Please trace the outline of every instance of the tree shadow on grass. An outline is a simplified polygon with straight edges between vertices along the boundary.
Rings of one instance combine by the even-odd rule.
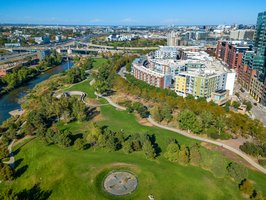
[[[13,156],[15,156],[20,152],[20,148],[19,148],[14,151],[13,152]]]
[[[21,145],[15,150],[13,152],[14,157],[15,156],[19,153],[21,148],[32,141],[38,137],[33,137],[26,142]]]
[[[28,189],[24,189],[24,190],[18,193],[18,199],[21,200],[46,200],[51,196],[52,192],[51,190],[46,190],[46,191],[41,189],[40,186],[39,182],[38,184],[35,184],[32,188]]]
[[[156,156],[159,156],[162,151],[158,144],[157,142],[156,144],[156,137],[153,133],[152,135],[149,135],[149,138],[155,150]]]
[[[88,108],[86,112],[87,114],[86,120],[91,120],[98,115],[99,115],[100,112],[96,110],[98,109],[95,107],[91,107],[93,108]]]
[[[16,170],[15,174],[15,178],[19,178],[23,173],[26,173],[24,172],[28,169],[28,165],[24,165],[24,166],[19,168],[19,169]]]
[[[75,142],[77,139],[82,138],[83,138],[83,134],[82,133],[78,133],[74,135],[70,135],[71,145],[72,146]]]
[[[15,170],[17,167],[18,169],[18,167],[21,163],[23,160],[23,158],[22,158],[15,160],[14,165]]]

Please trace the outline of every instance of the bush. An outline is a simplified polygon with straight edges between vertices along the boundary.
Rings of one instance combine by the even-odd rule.
[[[143,145],[142,149],[144,152],[147,159],[154,159],[156,157],[156,153],[154,148],[150,141],[151,140],[146,140]]]
[[[259,156],[265,157],[266,155],[266,144],[256,144],[249,142],[245,142],[244,144],[240,145],[239,149],[246,153],[250,155],[257,156],[261,155]]]
[[[84,139],[83,138],[79,138],[75,140],[74,145],[75,149],[80,150],[84,150],[85,145],[86,143]]]
[[[239,108],[241,104],[237,101],[233,101],[232,104],[232,106],[236,109],[238,109]]]
[[[239,182],[243,180],[247,177],[248,173],[247,169],[243,166],[233,162],[232,162],[228,164],[227,168],[226,168],[228,173],[235,181],[239,183]]]
[[[177,143],[170,143],[167,147],[165,154],[164,153],[165,159],[166,157],[169,161],[174,162],[178,162],[179,158],[180,147],[179,146]]]
[[[213,127],[212,127],[208,129],[207,128],[206,132],[208,136],[214,139],[218,139],[220,136],[217,129]]]
[[[9,180],[13,180],[14,176],[14,174],[15,174],[13,169],[8,165],[6,164],[0,163],[0,180],[4,180],[5,181]]]
[[[253,190],[253,184],[251,183],[252,182],[246,179],[244,179],[244,181],[243,179],[239,185],[239,187],[240,191],[241,191],[246,194],[251,195]]]
[[[260,165],[264,166],[265,168],[266,164],[266,160],[259,159],[258,161]]]

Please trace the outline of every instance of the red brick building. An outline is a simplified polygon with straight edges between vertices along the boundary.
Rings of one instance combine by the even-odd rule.
[[[164,81],[165,76],[163,74],[157,73],[153,71],[142,66],[139,66],[135,64],[133,64],[133,73],[134,77],[156,87],[165,88],[164,84],[165,80]]]
[[[235,44],[231,43],[233,42],[225,41],[218,41],[218,42],[215,54],[217,58],[219,58],[224,62],[227,64],[228,68],[232,69],[236,69],[237,72],[238,70],[242,62],[243,54],[247,49],[248,51],[250,47],[245,45]]]
[[[238,80],[241,85],[246,89],[249,91],[250,90],[250,86],[252,78],[256,75],[256,70],[254,70],[248,67],[248,65],[241,64],[239,67],[238,74]]]

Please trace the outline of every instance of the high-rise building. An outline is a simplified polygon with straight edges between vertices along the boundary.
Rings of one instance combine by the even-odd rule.
[[[250,51],[246,52],[243,58],[242,64],[239,69],[239,75],[238,79],[240,84],[249,91],[250,95],[254,97],[255,101],[256,100],[265,106],[266,106],[266,11],[265,11],[258,14],[257,22],[256,27],[256,31],[254,45],[254,51]]]
[[[253,30],[234,30],[230,31],[230,38],[234,40],[253,40],[254,35],[255,31]]]
[[[251,48],[249,44],[245,43],[237,42],[233,42],[219,40],[218,42],[215,54],[217,58],[219,58],[228,65],[228,68],[232,68],[238,70],[238,69],[242,62],[243,56],[244,53]]]
[[[256,54],[253,59],[253,69],[257,70],[259,72],[261,81],[262,80],[264,80],[266,71],[266,11],[265,11],[258,14],[256,29],[255,44],[255,50]]]
[[[179,46],[180,44],[180,39],[176,32],[173,31],[167,34],[167,46]]]

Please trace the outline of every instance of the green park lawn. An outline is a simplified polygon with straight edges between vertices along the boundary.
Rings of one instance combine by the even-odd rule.
[[[240,199],[241,197],[236,184],[228,179],[223,179],[215,178],[212,173],[193,166],[183,166],[167,162],[162,156],[154,161],[147,160],[141,152],[131,154],[127,155],[122,152],[106,152],[103,150],[94,150],[78,151],[71,148],[65,149],[58,147],[54,145],[48,146],[36,138],[21,148],[16,158],[18,160],[23,160],[17,168],[28,167],[24,173],[20,177],[15,180],[12,186],[17,190],[25,188],[31,188],[35,183],[39,183],[44,191],[52,191],[50,198],[53,199],[146,199],[151,192],[157,199]],[[139,184],[137,189],[133,194],[128,197],[112,197],[104,193],[101,188],[101,178],[112,169],[126,169],[132,171],[137,175]]]
[[[12,183],[12,187],[19,191],[24,188],[30,188],[36,183],[40,183],[42,189],[46,191],[51,191],[50,199],[147,199],[148,194],[153,194],[156,199],[229,199],[242,199],[237,183],[232,181],[229,177],[223,178],[219,178],[209,171],[193,166],[184,166],[170,162],[161,155],[156,160],[147,160],[142,152],[137,152],[130,154],[126,154],[122,151],[114,152],[108,152],[102,149],[91,149],[82,151],[76,150],[72,147],[68,148],[62,148],[55,145],[47,145],[38,139],[34,139],[20,148],[21,144],[16,147],[20,149],[16,156],[16,160],[21,161],[17,169],[27,166],[26,171]],[[136,120],[133,114],[129,114],[125,111],[118,111],[110,106],[103,106],[101,109],[102,120],[97,123],[100,125],[107,125],[113,130],[119,130],[123,129],[126,133],[144,133],[155,134],[157,142],[164,153],[167,138],[175,138],[182,144],[190,144],[194,141],[174,133],[154,127],[141,126]],[[103,191],[101,186],[103,177],[110,171],[116,169],[124,169],[129,170],[137,175],[139,186],[138,184],[137,190],[130,195],[125,197],[116,197],[108,195]],[[249,170],[249,179],[256,181],[256,188],[265,193],[266,186],[265,175]],[[70,130],[74,133],[84,132],[88,123],[82,123],[74,122],[67,125],[61,125],[62,127]],[[220,158],[226,161],[218,152],[209,152],[211,156]]]
[[[93,62],[94,60],[93,65],[93,69],[97,69],[103,65],[107,64],[108,59],[104,58],[93,58]]]
[[[118,111],[110,105],[100,106],[100,116],[95,120],[98,125],[103,126],[108,126],[111,130],[116,131],[122,130],[127,134],[144,133],[155,134],[156,142],[161,149],[160,155],[154,160],[147,160],[143,152],[136,152],[129,154],[125,154],[122,150],[115,152],[108,152],[104,149],[99,149],[91,148],[87,150],[75,150],[74,147],[64,148],[54,145],[48,145],[39,139],[33,139],[22,144],[15,146],[16,153],[15,157],[17,164],[16,171],[22,171],[21,175],[11,182],[0,185],[0,189],[11,187],[17,192],[25,188],[29,189],[39,182],[42,190],[51,192],[50,199],[76,200],[83,199],[93,200],[114,199],[122,200],[125,199],[134,199],[138,200],[147,199],[149,194],[153,194],[156,200],[165,199],[173,200],[178,199],[195,200],[193,199],[234,200],[243,199],[242,195],[239,191],[238,184],[225,174],[225,167],[230,161],[220,153],[203,149],[204,154],[208,157],[206,162],[214,172],[190,165],[186,166],[171,162],[165,159],[163,155],[166,149],[168,139],[173,138],[177,139],[180,144],[192,145],[196,141],[166,130],[155,127],[141,125],[136,119],[134,114],[130,114],[125,111]],[[132,171],[138,177],[138,187],[130,196],[118,197],[112,196],[103,191],[102,186],[102,181],[105,175],[112,170],[118,170],[120,169]],[[86,136],[89,130],[91,122],[73,122],[68,124],[58,124],[60,128],[69,130],[74,134],[82,133]],[[255,182],[255,188],[260,191],[266,194],[266,177],[264,174],[248,169],[248,178]],[[89,84],[89,79],[80,83],[73,85],[65,90],[70,91],[79,90],[87,93],[89,98],[96,98],[93,89]],[[104,99],[99,99],[100,103],[106,103]],[[105,62],[99,59],[98,63]]]

